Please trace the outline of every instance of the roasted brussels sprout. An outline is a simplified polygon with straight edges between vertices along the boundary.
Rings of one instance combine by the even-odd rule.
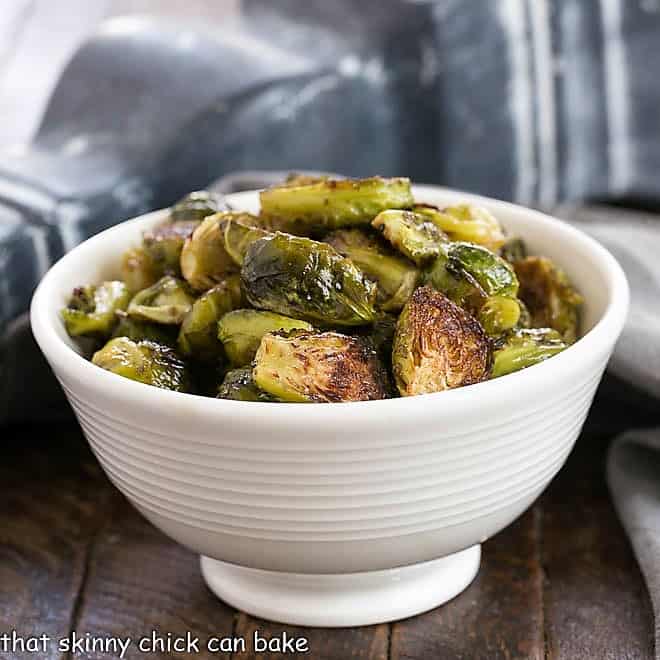
[[[528,255],[524,241],[520,238],[515,237],[508,240],[503,244],[500,250],[500,256],[507,261],[512,264],[517,261],[523,259]]]
[[[190,237],[200,223],[196,221],[177,221],[163,223],[146,232],[143,237],[143,246],[145,253],[149,256],[157,271],[163,274],[180,275],[180,257],[185,240]]]
[[[277,400],[275,398],[259,389],[254,382],[252,371],[252,367],[245,367],[228,371],[218,390],[217,398],[243,401],[262,402],[272,402]]]
[[[176,338],[177,336],[175,327],[131,318],[126,312],[118,312],[117,315],[119,320],[112,334],[112,338],[125,337],[130,339],[135,342],[146,340],[167,346],[173,348],[176,346]]]
[[[254,360],[253,376],[257,387],[282,401],[293,402],[337,402],[382,399],[387,397],[386,375],[378,359],[375,349],[361,338],[347,336],[334,332],[314,333],[302,332],[287,336],[269,333],[263,337]]]
[[[428,286],[417,288],[404,308],[398,321],[394,339],[393,356],[393,372],[400,395],[407,396],[437,392],[478,382],[487,378],[490,366],[490,342],[480,325],[474,318],[444,295]]]
[[[193,304],[190,310],[183,320],[178,338],[178,348],[184,356],[203,361],[212,361],[221,357],[223,351],[222,344],[218,338],[218,322],[223,316],[240,305],[242,298],[239,275],[232,275],[220,284],[201,295]]]
[[[448,250],[448,268],[454,272],[463,272],[469,274],[479,285],[488,296],[498,295],[515,297],[518,290],[518,281],[511,265],[488,249],[471,243],[456,242],[451,244]]]
[[[161,388],[182,392],[188,390],[188,375],[186,366],[173,349],[148,341],[141,341],[137,343],[125,337],[120,337],[111,340],[99,351],[94,354],[92,361],[95,365],[124,377]]]
[[[218,325],[217,335],[223,346],[231,364],[235,366],[242,366],[251,362],[255,355],[263,336],[269,332],[299,330],[312,331],[312,327],[309,323],[271,312],[246,309],[239,309],[225,314],[221,319]]]
[[[531,316],[531,326],[537,328],[552,328],[558,331],[566,342],[571,343],[576,340],[578,332],[578,307],[582,302],[582,298],[571,285],[565,273],[546,257],[529,256],[514,263],[514,268],[520,282],[519,296],[527,307]]]
[[[331,246],[305,238],[276,233],[272,236],[261,238],[250,245],[246,253],[241,271],[243,289],[250,304],[255,307],[280,313],[290,317],[345,326],[366,324],[374,320],[376,288],[351,261],[338,254]]]
[[[121,265],[121,279],[131,292],[135,293],[149,287],[155,283],[163,274],[158,268],[151,257],[147,254],[144,248],[132,248],[123,253]]]
[[[196,221],[200,222],[206,217],[215,213],[231,210],[223,196],[219,194],[208,191],[196,191],[187,195],[170,208],[170,219],[176,222],[181,221]]]
[[[515,298],[497,295],[488,297],[478,312],[478,319],[487,334],[492,337],[496,337],[520,324],[521,315],[522,309],[520,301]]]
[[[348,258],[363,272],[378,284],[377,299],[379,307],[385,311],[399,311],[408,299],[416,286],[419,278],[419,272],[415,266],[406,259],[394,253],[374,237],[369,235],[362,230],[356,228],[338,230],[328,235],[325,239],[337,252]]]
[[[453,240],[458,241],[465,241],[482,245],[491,250],[498,250],[505,240],[504,233],[497,219],[488,211],[481,207],[467,204],[448,207],[442,210],[432,205],[419,204],[414,206],[414,211],[424,215]]]
[[[249,218],[245,217],[241,222],[234,219],[223,220],[225,249],[232,259],[238,266],[242,265],[246,251],[250,244],[260,238],[271,235],[271,232],[255,226],[248,225]]]
[[[386,178],[375,177],[364,179],[325,180],[299,185],[290,183],[260,192],[261,210],[264,216],[299,222],[310,227],[330,229],[360,225],[368,225],[372,218],[385,209],[409,208],[414,203],[409,180],[404,178]]]
[[[382,232],[385,238],[399,251],[418,265],[427,263],[440,254],[444,246],[448,241],[447,237],[431,222],[424,215],[404,210],[386,210],[377,215],[372,222],[372,226]]]
[[[152,286],[136,294],[130,302],[127,311],[130,316],[141,320],[152,321],[157,323],[179,325],[191,309],[194,302],[194,297],[184,282],[171,276],[165,276]]]
[[[67,306],[61,313],[68,334],[73,337],[86,336],[105,338],[109,337],[117,320],[116,312],[126,308],[130,300],[130,294],[125,284],[119,281],[108,281],[96,286],[89,286],[79,287],[74,290]]]
[[[234,261],[226,251],[224,237],[224,227],[219,218],[225,218],[226,214],[220,214],[206,218],[185,242],[181,254],[180,261],[181,273],[190,286],[199,291],[205,291],[220,283],[229,275],[238,270]]]
[[[564,350],[569,344],[565,342],[557,331],[549,328],[540,328],[538,329],[519,329],[512,332],[505,340],[502,346],[495,350],[491,377],[496,378],[525,368],[543,361]]]

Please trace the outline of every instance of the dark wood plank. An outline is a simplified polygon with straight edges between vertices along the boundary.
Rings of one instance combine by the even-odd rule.
[[[567,464],[542,497],[542,560],[546,576],[545,609],[548,658],[574,660],[601,658],[646,660],[653,657],[653,618],[647,591],[626,536],[613,508],[604,477],[604,464],[608,442],[614,432],[634,419],[644,420],[644,411],[634,411],[613,388],[611,379],[604,385],[586,428]]]
[[[89,631],[96,636],[131,637],[132,643],[124,658],[183,658],[191,655],[166,646],[146,647],[149,653],[140,652],[139,641],[155,630],[166,645],[167,637],[185,639],[188,634],[199,641],[199,653],[195,652],[194,657],[229,659],[230,654],[207,652],[207,642],[212,637],[231,637],[234,626],[234,610],[217,599],[206,587],[202,580],[198,556],[167,538],[144,519],[122,498],[108,523],[99,534],[89,561],[88,575],[75,627],[78,631]],[[100,658],[112,656],[95,655]]]
[[[60,426],[2,429],[3,458],[0,464],[0,481],[2,488],[0,505],[0,633],[14,630],[23,637],[45,634],[56,640],[69,634],[79,592],[83,583],[91,544],[100,522],[106,517],[114,492],[91,455],[85,448],[79,430],[73,425]],[[56,641],[47,645],[47,652],[29,655],[24,657],[61,658]],[[4,657],[11,658],[24,656],[8,652]]]
[[[396,660],[418,660],[430,658],[477,660],[494,660],[500,658],[542,658],[544,654],[542,596],[542,575],[539,562],[538,511],[532,509],[511,526],[485,543],[479,575],[469,588],[448,604],[421,616],[393,624],[391,636],[391,659]]]
[[[235,634],[244,637],[248,646],[248,652],[235,657],[258,660],[269,658],[278,658],[309,657],[320,660],[346,660],[350,659],[371,660],[386,660],[388,656],[389,629],[387,624],[352,628],[320,629],[280,625],[252,617],[241,612]],[[309,642],[309,651],[307,655],[302,654],[256,653],[251,643],[256,630],[261,638],[281,638],[284,631],[290,636],[306,638]]]

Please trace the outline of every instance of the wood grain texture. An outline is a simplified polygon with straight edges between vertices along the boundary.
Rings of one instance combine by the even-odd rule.
[[[533,508],[507,529],[484,544],[481,569],[476,579],[469,588],[448,604],[430,612],[392,625],[391,658],[395,660],[409,660],[427,658],[450,658],[470,660],[493,660],[501,658],[543,658],[542,577],[539,560],[537,513]]]

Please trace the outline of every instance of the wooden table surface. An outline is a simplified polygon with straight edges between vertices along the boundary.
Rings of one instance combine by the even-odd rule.
[[[236,611],[215,598],[201,580],[197,556],[164,537],[133,510],[102,473],[76,425],[17,427],[1,430],[5,452],[0,468],[3,486],[0,513],[0,634],[15,629],[22,637],[45,634],[56,640],[72,633],[139,638],[158,630],[161,635],[184,635],[188,630],[204,644],[209,637],[242,636],[249,640],[256,629],[262,637],[280,636],[283,631],[308,638],[312,658],[474,659],[485,658],[645,659],[653,656],[652,617],[648,595],[629,545],[611,504],[603,476],[607,441],[624,426],[657,423],[658,414],[621,396],[621,385],[608,380],[600,391],[592,414],[568,463],[533,507],[510,527],[485,543],[480,574],[470,587],[450,603],[424,615],[387,625],[335,630],[294,628],[258,620]],[[68,657],[51,642],[47,654],[27,655],[0,652],[0,657]],[[249,648],[233,657],[276,657],[256,654]],[[146,657],[132,646],[125,657]],[[181,654],[157,653],[149,657],[185,657]],[[202,652],[197,657],[232,657]],[[86,657],[103,658],[112,656],[98,653]]]

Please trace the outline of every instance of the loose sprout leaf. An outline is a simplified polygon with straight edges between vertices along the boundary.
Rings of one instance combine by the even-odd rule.
[[[146,232],[143,237],[143,248],[159,273],[175,275],[180,275],[180,257],[185,240],[190,237],[200,223],[196,221],[178,221],[163,223]]]
[[[431,205],[419,204],[414,206],[414,211],[423,214],[454,241],[465,241],[481,245],[492,250],[500,249],[505,240],[504,232],[498,221],[487,209],[474,205],[466,204],[451,206],[441,210]]]
[[[519,329],[511,333],[506,339],[502,346],[495,351],[491,377],[496,378],[528,367],[543,361],[566,349],[568,345],[557,331],[548,328],[540,329]]]
[[[181,254],[180,261],[181,273],[190,286],[194,289],[200,291],[205,291],[220,283],[229,275],[237,271],[238,267],[227,251],[225,245],[223,221],[236,217],[234,214],[221,213],[207,217],[185,242]],[[246,214],[236,214],[243,218]]]
[[[531,325],[536,328],[548,327],[557,330],[568,343],[575,342],[579,329],[578,307],[582,302],[582,298],[571,285],[566,274],[549,259],[545,257],[530,256],[515,262],[514,267],[520,282],[520,297],[528,309],[531,316]]]
[[[206,217],[215,213],[231,210],[224,197],[220,194],[202,190],[189,193],[170,208],[170,218],[174,221],[196,221],[200,222]]]
[[[250,304],[257,308],[276,312],[290,317],[342,326],[358,325],[370,323],[375,316],[376,285],[367,279],[353,263],[336,252],[331,246],[305,238],[278,233],[259,239],[250,245],[246,253],[241,271],[243,289]]]
[[[253,375],[256,385],[262,390],[283,401],[303,403],[308,402],[339,402],[387,398],[387,383],[385,374],[379,362],[375,349],[361,338],[348,336],[333,332],[317,333],[302,332],[289,336],[266,334],[262,339],[254,361]]]
[[[127,312],[133,318],[164,324],[173,325],[180,324],[191,309],[194,301],[194,297],[187,286],[182,280],[169,276],[165,276],[152,286],[136,294],[129,304]]]
[[[218,398],[242,401],[259,402],[273,402],[278,400],[259,389],[255,384],[252,373],[252,367],[242,367],[228,372],[218,390],[217,397]]]
[[[409,180],[404,178],[388,178],[375,177],[366,179],[323,180],[301,185],[297,182],[267,189],[260,193],[261,210],[263,215],[292,222],[297,222],[310,227],[330,229],[368,224],[380,211],[391,208],[409,208],[414,203]]]
[[[124,283],[131,292],[135,293],[149,287],[157,282],[164,273],[145,250],[142,246],[141,248],[130,248],[123,254],[120,268],[121,272],[121,278]]]
[[[400,252],[420,266],[425,264],[441,254],[443,247],[447,242],[447,237],[431,222],[424,215],[404,210],[394,210],[390,209],[382,212],[375,217],[371,223],[373,227],[382,232],[383,236]]]
[[[377,238],[368,234],[363,229],[344,229],[337,230],[326,237],[325,241],[333,247],[337,252],[351,260],[356,266],[378,285],[377,301],[381,309],[385,311],[399,311],[406,302],[416,287],[419,277],[419,271],[411,262],[400,255],[395,254]]]
[[[179,349],[184,356],[207,362],[216,360],[223,355],[223,348],[217,333],[218,323],[222,317],[232,310],[240,306],[242,299],[239,275],[232,275],[220,284],[201,295],[193,304],[190,310],[183,320],[178,338]]]
[[[95,365],[124,377],[160,388],[183,392],[188,390],[188,374],[186,365],[172,348],[148,341],[141,341],[137,343],[125,337],[120,337],[111,340],[99,351],[94,354],[92,361]]]
[[[61,313],[68,334],[73,337],[86,336],[106,338],[110,336],[117,321],[116,312],[126,308],[130,300],[130,292],[124,283],[119,281],[108,281],[96,286],[88,286],[75,289],[67,306]]]
[[[479,323],[474,318],[444,295],[428,287],[419,287],[404,308],[398,321],[394,339],[393,358],[393,368],[396,384],[402,396],[407,396],[437,392],[478,382],[487,378],[490,365],[490,343]]]
[[[235,366],[241,366],[250,363],[254,357],[264,335],[270,332],[298,330],[312,331],[312,325],[304,321],[290,318],[273,312],[244,309],[238,309],[224,315],[219,322],[217,335],[223,346],[230,363]]]

